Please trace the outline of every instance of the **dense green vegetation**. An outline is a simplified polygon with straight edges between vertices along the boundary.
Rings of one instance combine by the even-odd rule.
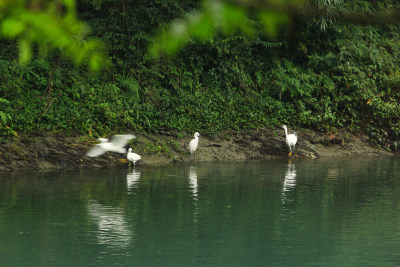
[[[92,36],[100,39],[106,44],[112,65],[100,73],[91,73],[84,66],[77,67],[67,59],[61,57],[57,51],[42,55],[39,50],[29,65],[21,65],[18,61],[18,49],[15,41],[1,41],[0,54],[0,108],[1,130],[5,136],[21,132],[54,131],[63,131],[72,133],[101,135],[113,132],[164,131],[184,134],[198,131],[204,134],[214,134],[229,129],[236,130],[275,126],[283,123],[333,132],[340,128],[367,133],[378,144],[393,150],[399,149],[400,121],[400,63],[400,29],[398,24],[353,24],[333,20],[322,27],[320,18],[296,16],[280,28],[274,38],[264,34],[262,24],[256,19],[248,21],[256,30],[251,37],[238,32],[230,35],[216,34],[207,41],[189,40],[174,57],[149,58],[149,47],[156,39],[158,29],[166,29],[170,23],[199,7],[200,1],[156,0],[152,1],[114,0],[97,1],[78,1],[78,16],[92,27]],[[364,0],[352,0],[340,5],[341,9],[359,12],[376,12],[386,7],[396,8],[391,1]]]

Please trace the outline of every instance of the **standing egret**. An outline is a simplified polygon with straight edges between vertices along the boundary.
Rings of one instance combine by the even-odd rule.
[[[132,161],[134,164],[134,169],[135,167],[136,160],[137,161],[141,159],[141,156],[137,154],[132,152],[132,148],[129,148],[129,151],[127,155],[127,158],[129,162],[129,168]]]
[[[198,147],[198,143],[200,134],[197,131],[194,135],[194,139],[191,140],[189,144],[189,152],[190,150],[191,158],[192,158],[193,153],[194,155],[194,161],[196,161],[195,155],[197,147]]]
[[[135,138],[135,136],[131,134],[126,134],[128,135],[115,135],[111,138],[109,143],[107,138],[98,138],[98,139],[101,143],[94,145],[86,154],[86,156],[91,157],[95,157],[99,156],[108,151],[110,151],[120,153],[126,153],[126,151],[125,147],[131,139]]]
[[[290,152],[288,155],[291,156],[292,154],[292,146],[294,151],[297,140],[297,138],[296,134],[288,134],[287,131],[287,127],[288,126],[284,125],[281,127],[285,130],[286,140],[287,145],[289,146]]]

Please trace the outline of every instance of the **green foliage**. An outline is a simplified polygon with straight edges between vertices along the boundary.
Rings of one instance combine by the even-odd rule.
[[[11,121],[11,116],[5,112],[6,108],[9,104],[9,101],[5,99],[1,98],[0,99],[0,121],[1,131],[4,132],[4,131],[9,132],[5,129],[10,128],[6,125]]]

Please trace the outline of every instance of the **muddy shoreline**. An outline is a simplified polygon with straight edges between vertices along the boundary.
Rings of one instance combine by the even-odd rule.
[[[0,171],[6,172],[21,170],[74,169],[79,168],[97,168],[126,166],[126,155],[109,152],[96,158],[91,158],[84,156],[88,149],[97,142],[95,137],[83,136],[68,136],[59,133],[55,134],[43,133],[32,135],[21,135],[3,142],[0,146]],[[260,160],[264,160],[288,157],[288,148],[285,142],[284,131],[280,128],[274,129],[263,129],[241,132],[228,132],[216,137],[201,136],[196,156],[197,161]],[[372,156],[396,156],[396,153],[384,150],[373,146],[367,136],[361,135],[357,136],[347,132],[340,132],[330,135],[306,129],[295,129],[298,134],[298,142],[296,146],[296,157],[313,159],[335,157]],[[136,166],[164,164],[190,161],[187,146],[192,136],[179,137],[169,134],[158,134],[143,133],[136,134],[137,138],[131,142],[130,146],[134,151],[142,156],[142,161],[138,162]]]

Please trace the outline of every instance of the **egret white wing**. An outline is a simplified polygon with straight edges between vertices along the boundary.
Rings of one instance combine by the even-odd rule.
[[[135,138],[135,136],[131,134],[126,134],[128,135],[115,135],[110,139],[110,143],[118,147],[123,147],[127,145],[129,141],[130,140]]]
[[[107,152],[99,145],[101,144],[97,144],[93,146],[86,154],[86,156],[91,157],[95,157],[99,156],[104,153]]]
[[[296,134],[292,134],[292,143],[295,144],[297,143],[297,139],[298,139]]]
[[[190,153],[192,153],[196,151],[198,144],[198,140],[194,139],[189,143],[189,147]]]
[[[141,159],[141,156],[135,153],[131,153],[133,154],[132,157],[132,161],[137,161]]]

